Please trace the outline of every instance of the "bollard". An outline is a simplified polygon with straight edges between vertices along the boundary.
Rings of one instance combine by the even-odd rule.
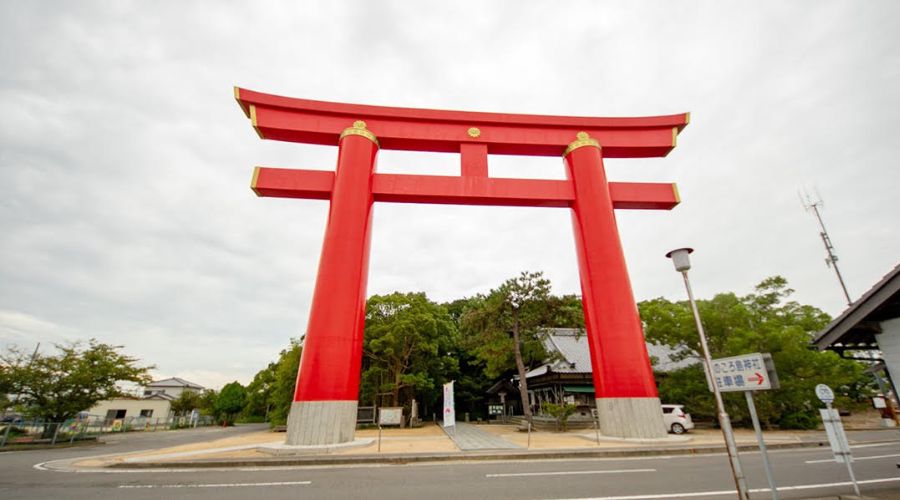
[[[531,440],[531,434],[532,426],[531,422],[528,422],[528,433],[527,448],[531,449],[530,448]]]

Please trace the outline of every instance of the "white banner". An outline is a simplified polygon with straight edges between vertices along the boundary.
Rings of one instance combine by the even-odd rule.
[[[454,388],[454,382],[452,381],[443,385],[443,400],[444,404],[443,413],[443,426],[446,427],[455,426]]]

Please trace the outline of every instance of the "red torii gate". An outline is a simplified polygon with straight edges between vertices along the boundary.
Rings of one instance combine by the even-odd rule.
[[[331,103],[265,94],[235,87],[235,97],[260,138],[340,147],[335,172],[255,167],[251,187],[258,196],[330,200],[330,208],[286,441],[288,445],[327,445],[354,440],[362,349],[372,210],[374,201],[386,202],[571,208],[579,267],[586,331],[591,355],[596,402],[604,435],[636,438],[665,436],[657,391],[625,263],[613,209],[671,209],[680,202],[675,183],[608,183],[602,159],[666,156],[675,146],[678,133],[689,123],[689,114],[632,118],[588,118],[432,110]],[[378,148],[461,154],[461,176],[383,174],[374,172]],[[488,154],[564,157],[567,180],[506,179],[488,177]]]

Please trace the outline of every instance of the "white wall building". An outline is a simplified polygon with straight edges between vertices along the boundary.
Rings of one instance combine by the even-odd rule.
[[[101,418],[106,421],[125,420],[132,420],[142,418],[154,421],[158,419],[165,420],[174,416],[171,408],[172,402],[177,399],[184,391],[199,393],[203,391],[204,387],[177,377],[173,377],[152,382],[143,388],[143,397],[118,398],[100,401],[86,412],[93,418]]]

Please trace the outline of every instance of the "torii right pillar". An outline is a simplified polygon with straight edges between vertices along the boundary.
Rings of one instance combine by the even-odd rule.
[[[576,141],[570,144],[564,155],[567,173],[573,184],[575,199],[572,205],[572,217],[579,267],[585,323],[592,364],[596,403],[602,434],[610,436],[644,439],[662,438],[667,435],[660,407],[660,402],[625,262],[604,167],[601,145],[587,134],[580,133]]]

